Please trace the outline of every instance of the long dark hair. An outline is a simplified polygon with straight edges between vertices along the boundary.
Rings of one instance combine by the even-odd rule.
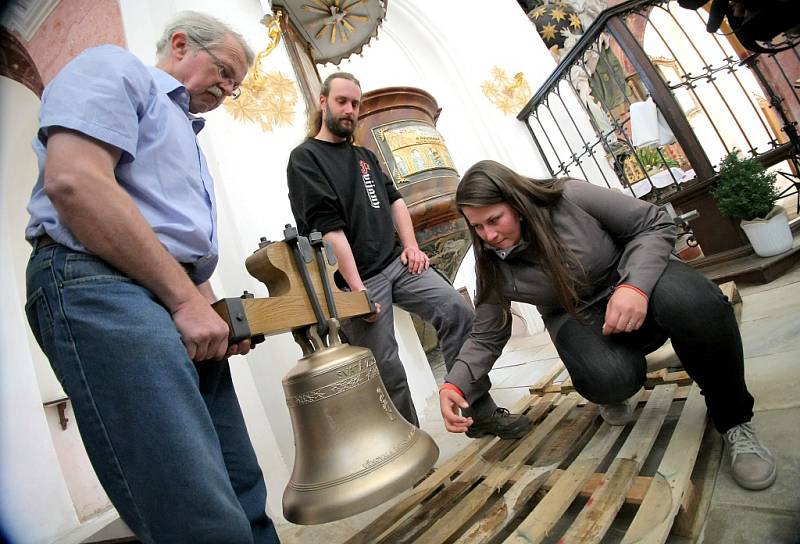
[[[318,107],[313,107],[309,112],[307,124],[306,140],[314,138],[319,132],[322,126],[322,110]],[[346,72],[336,72],[329,75],[323,82],[320,89],[320,96],[329,97],[331,82],[336,79],[345,79],[354,82],[360,88],[361,86],[359,81],[353,74]],[[353,140],[352,134],[348,139],[352,144]]]
[[[523,238],[529,242],[542,263],[544,271],[552,281],[558,298],[563,307],[573,316],[577,316],[576,307],[579,300],[578,291],[583,282],[583,268],[572,251],[567,248],[554,229],[551,214],[552,208],[562,197],[563,179],[534,179],[522,176],[502,164],[487,159],[474,164],[463,176],[456,191],[456,205],[463,216],[463,209],[469,207],[480,207],[505,202],[512,206],[522,217]],[[485,250],[483,242],[473,228],[469,225],[476,262],[477,286],[477,303],[481,302],[494,288],[498,279],[494,260]],[[498,290],[496,294],[502,297],[502,293]]]

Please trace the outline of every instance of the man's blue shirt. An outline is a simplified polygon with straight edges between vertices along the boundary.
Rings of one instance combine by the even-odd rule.
[[[44,91],[39,120],[40,129],[32,144],[39,161],[39,174],[28,208],[31,218],[26,230],[26,238],[31,241],[45,232],[56,241],[77,251],[88,252],[61,221],[43,188],[43,180],[48,132],[53,126],[71,129],[118,148],[123,152],[115,170],[116,180],[132,199],[169,253],[181,262],[194,264],[192,278],[198,284],[210,278],[218,260],[216,206],[213,183],[205,158],[197,142],[196,134],[203,128],[204,120],[189,113],[189,96],[184,86],[169,74],[155,67],[147,67],[131,53],[119,47],[107,45],[86,50],[63,68]]]

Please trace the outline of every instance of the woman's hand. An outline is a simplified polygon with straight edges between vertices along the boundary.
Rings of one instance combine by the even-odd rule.
[[[459,409],[464,409],[469,407],[469,405],[462,395],[451,389],[445,388],[439,390],[440,409],[447,431],[455,433],[465,432],[473,422],[472,418],[462,416]]]
[[[602,333],[606,335],[622,332],[630,332],[640,329],[647,315],[648,303],[647,297],[637,289],[631,287],[619,286],[610,297],[607,307]]]

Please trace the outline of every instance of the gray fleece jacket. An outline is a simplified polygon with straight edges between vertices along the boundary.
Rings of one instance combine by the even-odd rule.
[[[649,296],[666,266],[674,247],[676,232],[674,223],[665,210],[645,201],[579,180],[567,180],[564,185],[562,197],[552,210],[553,227],[567,248],[571,249],[588,275],[588,285],[580,294],[580,309],[609,295],[616,285],[625,283],[635,286]],[[486,248],[497,269],[498,284],[477,307],[472,331],[445,380],[457,386],[470,403],[484,393],[488,383],[487,375],[510,337],[511,327],[509,304],[500,302],[504,299],[536,305],[553,340],[568,315],[558,301],[554,288],[540,264],[532,246],[522,244],[503,258],[491,249]]]

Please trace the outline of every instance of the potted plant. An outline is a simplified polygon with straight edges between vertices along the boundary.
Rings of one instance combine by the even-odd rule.
[[[658,150],[654,147],[649,146],[636,149],[636,154],[647,172],[651,175],[666,168],[678,167],[678,161],[667,155],[660,154]]]
[[[793,239],[785,210],[776,204],[780,194],[775,183],[776,174],[766,171],[759,162],[752,158],[742,159],[736,150],[727,155],[720,165],[719,179],[711,190],[721,214],[741,221],[741,226],[748,238],[756,254],[762,257],[772,256],[788,250],[792,247]]]

